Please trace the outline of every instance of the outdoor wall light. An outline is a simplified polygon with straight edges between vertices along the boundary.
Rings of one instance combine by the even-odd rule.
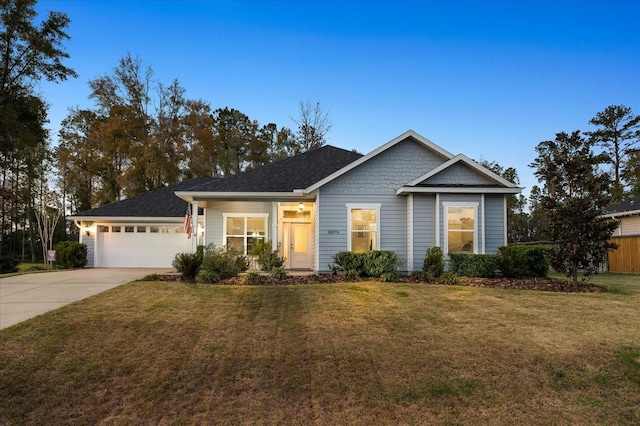
[[[304,209],[304,203],[302,202],[300,202],[298,206],[298,209],[301,213]]]
[[[88,238],[90,235],[90,229],[86,229],[85,233]]]

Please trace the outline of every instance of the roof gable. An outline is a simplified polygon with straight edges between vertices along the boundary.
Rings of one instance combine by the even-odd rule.
[[[420,135],[413,130],[409,130],[401,135],[374,150],[368,154],[356,160],[321,180],[316,182],[310,186],[306,187],[305,192],[309,193],[334,180],[391,148],[401,142],[410,139],[418,143],[442,157],[445,161],[453,158],[453,155],[439,146]]]
[[[501,186],[509,188],[514,188],[517,186],[488,169],[480,165],[462,154],[459,154],[445,163],[421,176],[413,181],[409,182],[404,186],[459,185],[463,185],[476,186],[480,185],[491,186]]]

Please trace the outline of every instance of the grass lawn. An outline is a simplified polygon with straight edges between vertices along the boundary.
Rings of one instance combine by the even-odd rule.
[[[235,287],[152,282],[134,282],[0,331],[0,424],[518,424],[640,424],[640,279],[610,276],[604,280],[621,292],[597,294],[570,294],[437,285],[367,282],[289,286]]]

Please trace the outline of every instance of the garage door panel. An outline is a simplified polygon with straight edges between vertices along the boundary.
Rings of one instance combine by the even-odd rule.
[[[136,225],[135,232],[124,232],[124,225],[120,232],[99,232],[97,245],[98,267],[170,267],[174,258],[177,253],[191,251],[191,240],[187,239],[185,233],[177,232],[180,228],[173,224],[171,225],[159,225],[159,227],[172,232],[150,232],[150,226],[145,227],[147,232],[138,232],[138,227],[143,225]]]

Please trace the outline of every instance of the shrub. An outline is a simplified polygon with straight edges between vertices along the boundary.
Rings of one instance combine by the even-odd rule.
[[[221,247],[217,247],[210,245],[204,249],[203,257],[199,272],[196,277],[196,282],[215,283],[225,279],[237,276],[239,273],[247,270],[249,266],[249,262],[245,256],[228,251]]]
[[[87,265],[88,261],[87,256],[87,245],[74,241],[61,241],[55,245],[55,262],[58,267],[64,269],[77,268],[81,268]]]
[[[392,251],[381,251],[376,250],[370,251],[362,252],[364,270],[362,271],[364,276],[379,277],[388,272],[395,272],[398,261],[397,255]]]
[[[251,256],[255,256],[258,263],[261,269],[268,272],[274,269],[283,267],[286,258],[278,256],[277,250],[272,250],[272,244],[270,240],[258,239],[253,244],[249,253]]]
[[[351,276],[355,275],[358,276],[378,277],[387,272],[395,272],[398,261],[397,255],[392,251],[385,251],[373,250],[375,251],[357,252],[344,251],[336,253],[331,257],[334,262],[330,267],[334,273],[342,271],[345,275],[348,271]]]
[[[266,283],[266,277],[258,272],[252,271],[253,272],[248,272],[245,276],[243,282],[247,285],[261,285]]]
[[[196,253],[177,253],[171,265],[179,272],[181,272],[183,279],[187,281],[194,281],[197,275],[203,259],[204,250],[203,246],[198,246]]]
[[[18,261],[9,256],[4,256],[0,258],[0,273],[4,274],[5,273],[13,273],[18,271]]]
[[[434,277],[429,273],[424,271],[411,271],[410,276],[414,281],[419,282],[429,282],[433,281]]]
[[[281,268],[274,268],[269,272],[269,276],[274,279],[282,279],[286,277],[287,273],[284,269],[280,267]]]
[[[499,248],[499,259],[498,266],[504,276],[513,278],[526,277],[546,277],[549,270],[549,264],[545,255],[546,251],[543,247],[539,246],[509,245]]]
[[[329,266],[334,273],[342,271],[363,271],[363,258],[359,253],[348,251],[341,251],[343,252],[338,252],[331,256],[334,264]]]
[[[425,258],[423,264],[422,270],[428,274],[432,277],[436,278],[441,276],[444,272],[444,255],[440,247],[432,247],[427,250]]]
[[[399,277],[397,272],[396,271],[392,271],[390,272],[384,272],[381,276],[381,281],[384,282],[397,282]]]
[[[360,275],[359,271],[353,269],[349,269],[344,271],[343,275],[346,280],[350,280],[354,281],[359,279]]]
[[[495,273],[498,266],[498,255],[481,254],[449,253],[450,261],[450,271],[460,276],[490,278],[495,277]]]
[[[460,285],[461,283],[460,279],[457,274],[456,274],[452,272],[447,272],[438,278],[437,283],[441,284],[450,285]]]

